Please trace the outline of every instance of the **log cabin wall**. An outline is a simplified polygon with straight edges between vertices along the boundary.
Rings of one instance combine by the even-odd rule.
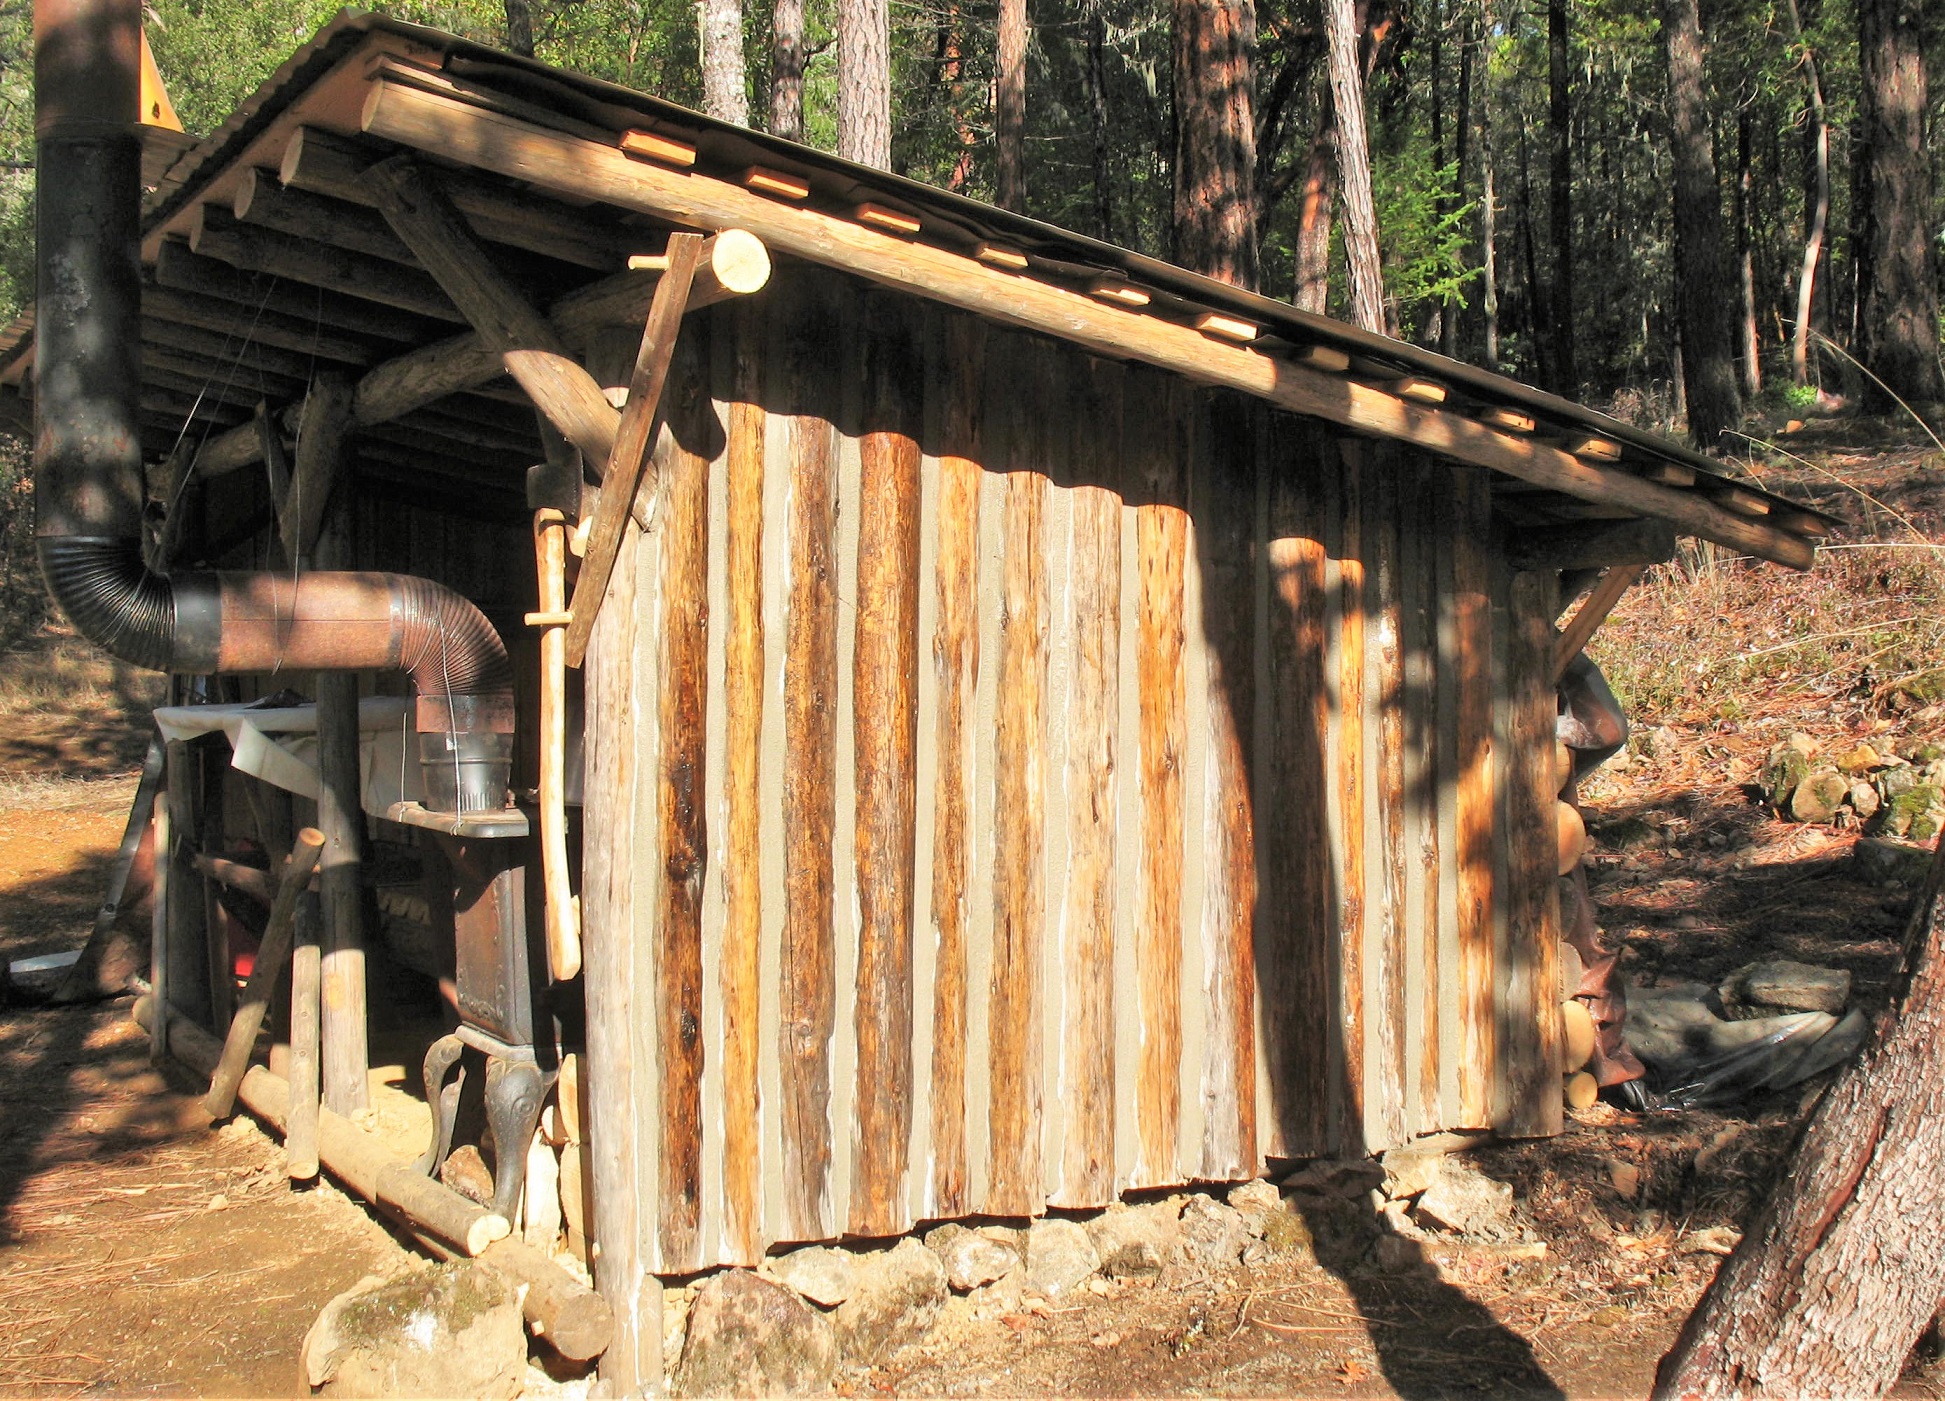
[[[650,529],[632,535],[633,718],[589,716],[594,762],[633,764],[633,848],[603,862],[633,861],[632,891],[595,907],[627,910],[655,1005],[635,1010],[656,1089],[644,1106],[641,1227],[655,1273],[754,1263],[773,1243],[900,1233],[928,1219],[1106,1205],[1127,1189],[1251,1177],[1271,1158],[1374,1151],[1434,1129],[1493,1126],[1528,1134],[1558,1129],[1550,651],[1553,576],[1511,574],[1492,549],[1487,474],[1325,426],[793,262],[761,297],[689,318],[671,377]],[[625,759],[606,747],[632,723]]]

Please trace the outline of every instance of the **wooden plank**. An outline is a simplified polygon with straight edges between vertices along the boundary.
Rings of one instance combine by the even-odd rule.
[[[1141,798],[1139,886],[1135,934],[1141,1035],[1136,1090],[1137,1153],[1131,1186],[1159,1185],[1175,1182],[1180,1128],[1182,905],[1184,822],[1183,762],[1187,742],[1184,601],[1188,529],[1185,453],[1179,451],[1180,390],[1156,372],[1131,370],[1124,397],[1132,492],[1137,494],[1139,728],[1136,766]]]
[[[1490,483],[1483,471],[1458,469],[1453,472],[1455,502],[1452,571],[1455,628],[1457,768],[1456,806],[1458,885],[1459,1128],[1486,1128],[1492,1123],[1492,1089],[1497,1065],[1497,1031],[1494,1008],[1497,973],[1494,945],[1495,902],[1494,853],[1496,842],[1492,629],[1490,586]]]
[[[1646,573],[1646,563],[1609,566],[1579,609],[1562,629],[1553,647],[1552,676],[1556,684],[1627,590]]]
[[[1366,630],[1377,708],[1377,768],[1372,777],[1377,816],[1376,870],[1367,895],[1367,956],[1373,959],[1375,999],[1367,1009],[1376,1052],[1367,1107],[1367,1146],[1374,1151],[1399,1143],[1406,1137],[1406,984],[1410,914],[1407,903],[1405,712],[1407,704],[1399,566],[1402,455],[1386,443],[1371,447],[1372,472],[1364,529],[1371,592]]]
[[[717,426],[707,398],[706,352],[697,329],[683,338],[669,388],[665,499],[658,524],[660,656],[655,703],[660,734],[655,790],[660,878],[654,928],[657,948],[656,1019],[661,1048],[662,1089],[660,1231],[663,1268],[671,1272],[688,1272],[709,1263],[698,1231],[702,1210],[703,888],[709,857],[708,813],[702,796],[705,769],[708,608],[708,482]]]
[[[1321,516],[1325,502],[1318,479],[1332,449],[1317,426],[1279,415],[1273,422],[1266,529],[1271,605],[1267,641],[1268,733],[1258,737],[1267,759],[1258,812],[1258,843],[1264,886],[1257,919],[1258,996],[1270,1111],[1262,1151],[1272,1157],[1317,1156],[1327,1152],[1329,1046],[1337,1035],[1328,950],[1336,919],[1328,804],[1331,689],[1325,670],[1327,651],[1326,551]]]
[[[884,1237],[910,1229],[906,1187],[911,1133],[913,988],[912,983],[916,798],[920,456],[917,414],[923,395],[922,325],[912,308],[874,297],[865,305],[864,431],[860,439],[859,533],[853,687],[856,812],[855,860],[858,914],[854,1144],[848,1230],[857,1235]]]
[[[1116,1082],[1114,956],[1117,939],[1116,849],[1121,569],[1120,427],[1122,416],[1122,370],[1101,362],[1070,362],[1074,456],[1070,466],[1079,484],[1071,488],[1071,550],[1065,590],[1071,643],[1069,697],[1060,722],[1067,739],[1064,770],[1067,846],[1063,957],[1065,992],[1062,1068],[1065,1115],[1058,1205],[1102,1207],[1116,1200],[1114,1091]]]
[[[932,1210],[944,1218],[972,1211],[966,1112],[968,1056],[969,886],[975,844],[970,826],[973,764],[973,695],[979,668],[977,601],[981,560],[978,545],[982,445],[980,433],[986,342],[983,322],[954,314],[945,320],[940,358],[931,368],[933,392],[942,401],[935,587],[937,620],[931,651],[939,688],[931,917],[937,943],[933,989],[933,1047],[931,1073]]]
[[[1552,616],[1557,604],[1555,576],[1548,572],[1514,574],[1508,586],[1508,651],[1502,663],[1507,747],[1500,767],[1504,857],[1507,867],[1505,947],[1507,961],[1500,971],[1498,1095],[1494,1129],[1508,1136],[1529,1137],[1558,1133],[1562,1126],[1558,976],[1559,925],[1556,828],[1559,785],[1554,756],[1556,708]]]
[[[1433,463],[1419,460],[1401,483],[1400,556],[1401,614],[1405,693],[1406,872],[1409,901],[1406,1044],[1408,1134],[1423,1134],[1441,1127],[1439,1034],[1441,845],[1438,821],[1440,770],[1438,715],[1437,643],[1439,492],[1445,470]]]
[[[1207,962],[1205,974],[1206,1028],[1203,1068],[1204,1121],[1199,1176],[1220,1181],[1253,1175],[1257,1168],[1253,922],[1257,891],[1249,759],[1254,714],[1254,662],[1251,656],[1256,435],[1261,407],[1236,394],[1204,393],[1197,404],[1195,475],[1192,482],[1204,636],[1208,651],[1208,778],[1201,800],[1206,804],[1205,896],[1201,919]]]
[[[780,952],[779,1036],[785,1238],[818,1239],[831,1234],[830,1052],[836,1007],[833,921],[838,598],[836,588],[836,447],[831,422],[815,412],[820,403],[830,412],[829,370],[839,353],[835,310],[781,289],[777,298],[778,384],[772,389],[782,412],[793,413],[788,429],[789,491],[787,626],[783,691],[785,755],[783,842],[785,853],[785,913]]]
[[[1013,423],[1006,461],[1002,628],[999,642],[994,829],[994,916],[989,1044],[991,1175],[984,1213],[1005,1216],[1039,1215],[1044,1209],[1041,1130],[1042,1107],[1041,946],[1046,915],[1043,865],[1049,594],[1043,533],[1049,487],[1039,446],[1047,412],[1043,348],[1020,339],[1007,342]]]
[[[761,402],[762,321],[758,310],[746,303],[724,319],[733,339],[726,473],[728,612],[725,645],[725,729],[726,761],[723,857],[724,915],[719,975],[723,1013],[722,1092],[725,1247],[734,1263],[753,1267],[762,1257],[759,1061],[762,1002],[759,978],[762,914],[759,764],[765,696],[763,508],[767,416]]]
[[[1366,1149],[1366,1008],[1365,985],[1367,922],[1366,806],[1369,795],[1365,758],[1366,660],[1365,474],[1362,445],[1340,439],[1337,501],[1338,725],[1333,768],[1338,794],[1340,864],[1337,965],[1341,1071],[1338,1075],[1337,1150],[1341,1155],[1361,1155]]]
[[[1030,330],[1044,331],[1109,357],[1138,360],[1267,399],[1281,407],[1368,433],[1409,441],[1450,459],[1487,467],[1575,496],[1666,518],[1697,535],[1798,568],[1807,568],[1815,552],[1807,541],[1726,510],[1699,494],[1660,486],[1612,465],[1580,460],[1555,445],[1505,434],[1440,407],[1426,406],[1146,314],[983,264],[973,257],[862,226],[825,210],[778,201],[721,180],[631,160],[613,147],[531,125],[517,118],[387,80],[374,83],[360,119],[364,132],[577,197],[607,201],[694,227],[748,229],[777,251],[838,267]]]
[[[1508,558],[1516,569],[1575,569],[1637,563],[1658,563],[1673,558],[1676,540],[1674,529],[1660,520],[1592,522],[1521,531],[1508,541]]]

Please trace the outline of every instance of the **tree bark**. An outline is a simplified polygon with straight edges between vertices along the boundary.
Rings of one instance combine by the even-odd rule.
[[[891,137],[888,0],[838,0],[838,156],[868,166],[889,170]]]
[[[749,104],[746,83],[743,41],[742,0],[703,0],[701,11],[701,55],[704,112],[712,117],[744,126],[749,124]]]
[[[1941,378],[1934,231],[1930,224],[1932,193],[1930,158],[1923,142],[1928,85],[1921,46],[1922,0],[1857,0],[1860,73],[1859,124],[1863,148],[1853,158],[1867,164],[1869,198],[1859,235],[1858,358],[1884,386],[1866,382],[1865,403],[1883,412],[1893,407],[1892,394],[1910,404],[1945,400],[1945,378]]]
[[[1027,22],[1025,0],[998,0],[995,91],[996,203],[1003,209],[1025,211],[1024,127],[1025,123]]]
[[[1699,448],[1715,448],[1722,433],[1739,423],[1741,405],[1735,371],[1733,282],[1729,270],[1704,72],[1704,41],[1696,0],[1661,0],[1661,28],[1668,78],[1669,135],[1674,179],[1675,253],[1690,436]]]
[[[1299,208],[1296,242],[1296,275],[1292,302],[1301,309],[1323,315],[1328,310],[1329,258],[1335,196],[1335,126],[1329,115],[1329,101],[1326,95],[1308,160]]]
[[[1738,272],[1741,387],[1744,394],[1752,399],[1761,391],[1760,341],[1756,307],[1750,205],[1752,193],[1751,150],[1751,119],[1746,106],[1737,114],[1737,180],[1735,196],[1735,230]]]
[[[1519,248],[1526,287],[1526,328],[1536,362],[1537,378],[1543,384],[1552,384],[1551,360],[1552,346],[1543,290],[1539,275],[1534,226],[1529,132],[1523,114],[1519,119],[1519,182],[1516,213]]]
[[[1089,0],[1086,20],[1087,78],[1092,128],[1093,177],[1098,237],[1112,244],[1115,240],[1109,157],[1111,124],[1106,77],[1106,23],[1103,0]]]
[[[1656,1397],[1877,1396],[1897,1380],[1903,1361],[1945,1296],[1945,1252],[1937,1247],[1945,1226],[1945,1076],[1945,917],[1938,900],[1945,850],[1942,844],[1908,930],[1900,994],[1880,1017],[1866,1050],[1829,1090],[1805,1127],[1788,1174],[1709,1288],[1660,1366]]]
[[[1572,178],[1568,56],[1569,40],[1566,0],[1548,0],[1549,105],[1548,124],[1549,156],[1549,229],[1554,273],[1549,305],[1551,389],[1570,398],[1577,393],[1574,256],[1571,205]]]
[[[1253,290],[1256,284],[1254,67],[1255,15],[1253,0],[1173,0],[1174,50],[1173,107],[1176,126],[1173,221],[1177,262],[1213,277]]]
[[[1344,244],[1354,323],[1366,329],[1382,333],[1387,329],[1371,180],[1363,92],[1363,77],[1357,51],[1357,21],[1352,0],[1324,0],[1324,17],[1336,133],[1337,165],[1345,225]]]
[[[1793,382],[1799,386],[1808,382],[1808,342],[1812,326],[1815,287],[1826,235],[1830,201],[1829,129],[1821,73],[1816,53],[1805,41],[1796,0],[1788,0],[1786,9],[1794,41],[1802,49],[1801,60],[1810,108],[1804,136],[1807,168],[1804,249],[1797,291],[1795,324],[1792,332],[1791,365]]]
[[[1496,249],[1497,217],[1489,71],[1481,86],[1480,101],[1480,147],[1481,193],[1480,203],[1482,345],[1484,363],[1490,369],[1499,369],[1499,304]]]
[[[506,46],[509,51],[522,56],[533,57],[535,53],[533,19],[529,0],[502,0],[506,22]]]
[[[1454,143],[1454,174],[1451,208],[1463,207],[1470,156],[1473,73],[1475,42],[1472,15],[1468,13],[1462,18],[1459,41]],[[1463,307],[1462,299],[1456,295],[1447,299],[1441,326],[1440,352],[1450,357],[1458,356],[1459,325]]]
[[[772,15],[770,130],[774,135],[795,141],[804,140],[803,90],[806,61],[803,0],[774,0]]]

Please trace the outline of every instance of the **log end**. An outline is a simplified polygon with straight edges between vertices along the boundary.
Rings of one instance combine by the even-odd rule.
[[[720,231],[712,241],[710,267],[717,281],[725,290],[744,295],[756,292],[766,285],[771,274],[771,260],[766,246],[757,236],[744,230],[732,228]]]
[[[511,1226],[505,1217],[486,1212],[467,1225],[464,1246],[468,1256],[477,1256],[490,1245],[497,1241],[508,1238],[511,1233]]]

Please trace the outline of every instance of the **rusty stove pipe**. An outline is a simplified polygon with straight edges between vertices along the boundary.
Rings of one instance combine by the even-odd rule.
[[[475,605],[440,584],[410,576],[374,573],[153,573],[141,554],[139,113],[140,0],[35,0],[38,257],[37,261],[35,501],[38,555],[52,596],[80,632],[120,659],[151,669],[200,673],[388,669],[404,670],[415,688],[429,805],[460,810],[501,806],[505,780],[505,738],[513,729],[511,672],[503,642]]]

